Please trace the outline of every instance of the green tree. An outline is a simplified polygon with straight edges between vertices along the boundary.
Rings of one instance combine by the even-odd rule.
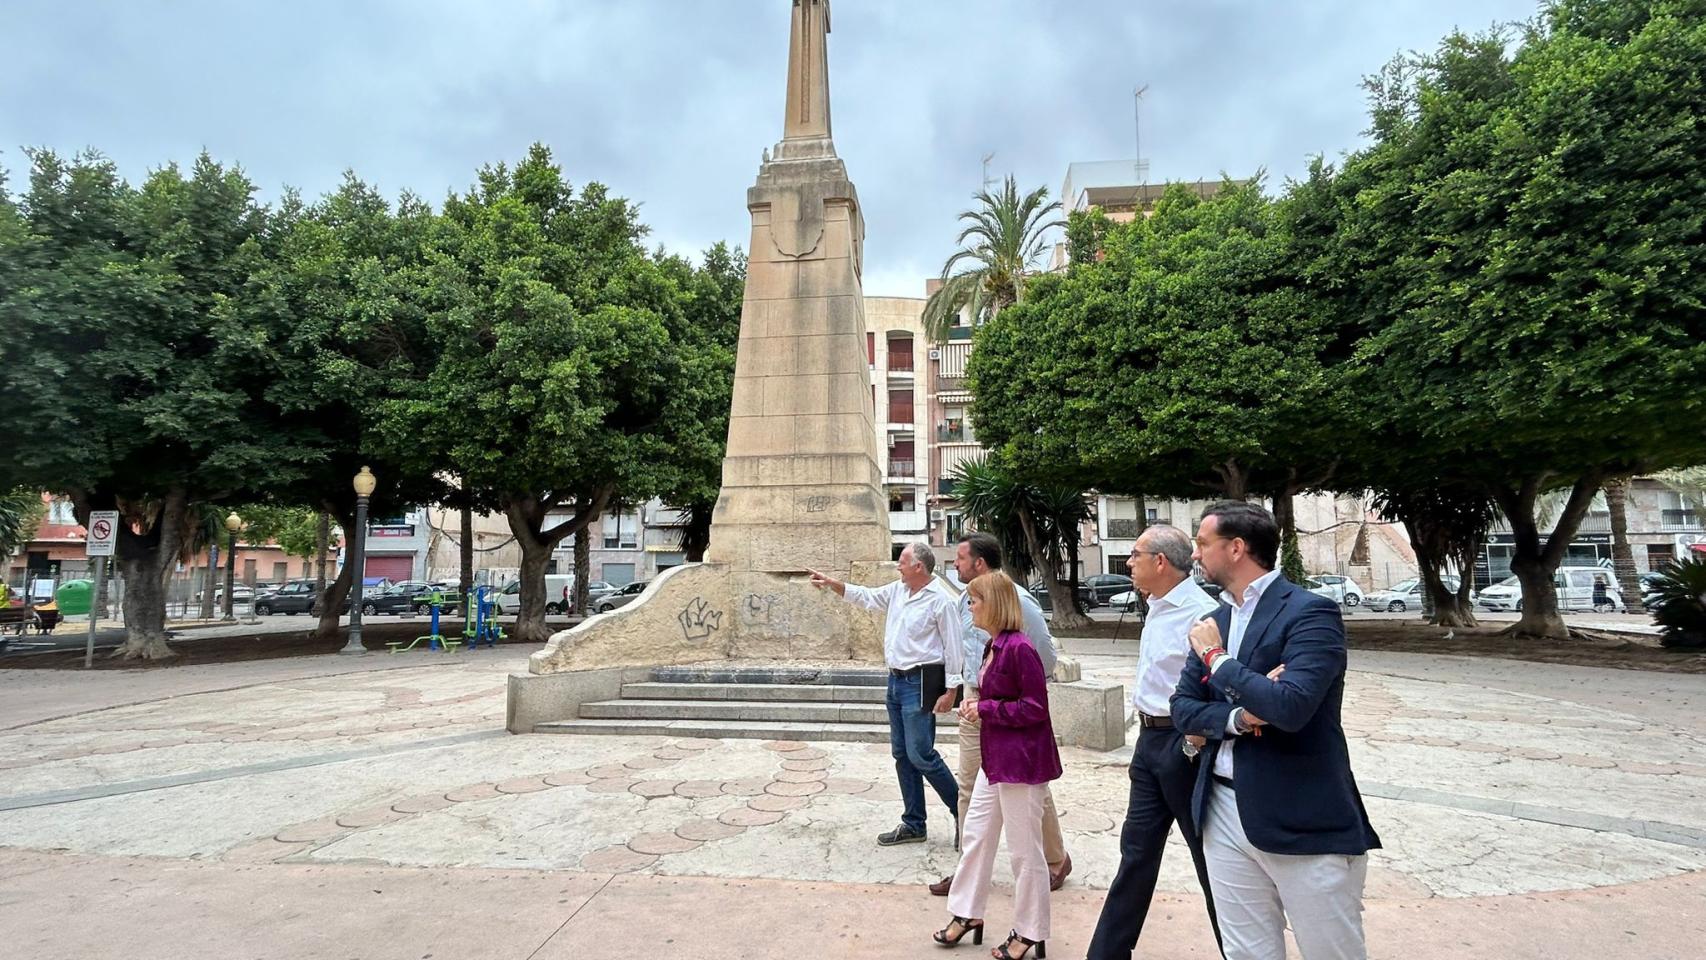
[[[1040,573],[1053,611],[1051,619],[1057,629],[1078,629],[1091,623],[1078,604],[1075,582],[1068,582],[1063,572],[1076,566],[1080,527],[1092,514],[1080,487],[1068,484],[1036,485],[1023,482],[1004,466],[987,458],[974,458],[957,465],[954,475],[954,495],[974,528],[990,533],[1002,544],[1004,567],[1023,585],[1034,571]]]
[[[40,491],[20,487],[7,491],[0,491],[0,557],[6,556],[18,550],[32,539],[45,512],[45,506]]]
[[[1151,217],[1108,227],[1100,259],[1076,264],[1067,275],[1038,278],[1024,301],[1002,312],[980,330],[968,367],[980,435],[1023,475],[1122,493],[1191,497],[1213,494],[1237,498],[1269,493],[1282,506],[1295,493],[1320,487],[1332,479],[1351,428],[1341,370],[1347,350],[1331,317],[1315,310],[1314,294],[1303,288],[1283,206],[1263,197],[1258,183],[1228,183],[1206,201],[1178,185],[1166,191]]]
[[[1046,234],[1052,229],[1066,227],[1066,221],[1059,218],[1060,203],[1047,201],[1047,187],[1039,187],[1020,197],[1014,176],[1008,175],[999,194],[980,190],[974,197],[980,207],[962,212],[958,217],[965,225],[955,242],[963,247],[944,263],[940,287],[928,298],[921,320],[929,337],[942,342],[962,310],[968,310],[975,327],[1024,297],[1027,277],[1037,270],[1047,251]]]
[[[120,510],[116,563],[126,583],[124,606],[127,635],[118,657],[170,657],[164,634],[166,572],[180,553],[192,503],[245,500],[297,477],[316,454],[309,433],[283,424],[264,365],[255,364],[255,334],[223,309],[268,254],[267,214],[252,200],[253,187],[241,173],[201,156],[187,174],[172,164],[157,170],[137,189],[121,181],[110,162],[92,153],[67,161],[48,151],[32,152],[30,186],[16,201],[18,220],[0,230],[5,279],[0,291],[0,326],[7,330],[5,363],[0,363],[0,410],[56,442],[16,445],[0,465],[0,486],[24,485],[68,494],[82,522],[94,508]]]
[[[1342,232],[1347,263],[1338,272],[1353,314],[1367,324],[1357,361],[1380,398],[1368,411],[1376,426],[1392,425],[1417,468],[1412,480],[1478,487],[1496,502],[1514,530],[1512,569],[1523,585],[1524,607],[1517,633],[1566,638],[1551,578],[1604,480],[1701,460],[1700,431],[1658,429],[1654,424],[1698,421],[1704,400],[1696,388],[1706,367],[1706,243],[1706,129],[1698,121],[1698,104],[1706,94],[1706,22],[1700,2],[1560,0],[1527,27],[1514,51],[1505,36],[1449,36],[1431,56],[1399,58],[1374,82],[1374,144],[1346,161]],[[1539,507],[1553,489],[1565,500],[1549,535],[1540,529]]]
[[[596,520],[617,497],[636,503],[682,487],[680,452],[709,444],[701,405],[723,370],[697,346],[678,283],[640,246],[644,231],[634,206],[594,183],[574,192],[544,146],[535,145],[517,166],[484,167],[473,190],[446,200],[425,289],[428,355],[424,376],[391,381],[378,414],[384,449],[415,472],[448,471],[461,478],[480,507],[504,513],[522,551],[521,602],[515,636],[532,642],[546,639],[544,572],[555,545]],[[691,464],[707,459],[702,450],[685,458]]]

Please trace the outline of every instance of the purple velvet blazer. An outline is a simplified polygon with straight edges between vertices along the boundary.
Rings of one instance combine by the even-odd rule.
[[[1020,631],[1008,631],[993,637],[986,649],[977,705],[979,715],[983,770],[991,783],[1041,784],[1061,777],[1062,769],[1049,715],[1046,678],[1039,654],[1030,640]]]

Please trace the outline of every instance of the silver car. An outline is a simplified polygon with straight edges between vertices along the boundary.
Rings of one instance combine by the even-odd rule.
[[[592,603],[593,610],[597,613],[606,613],[631,603],[649,586],[649,580],[631,582],[623,587],[618,591],[607,595]]]

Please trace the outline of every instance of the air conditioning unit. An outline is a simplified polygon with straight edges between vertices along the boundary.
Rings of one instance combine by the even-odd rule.
[[[930,520],[933,522],[937,522],[945,520],[945,511],[940,509],[930,510]]]
[[[941,357],[941,352],[939,348],[931,348],[928,352],[928,358],[931,360],[939,360]]]

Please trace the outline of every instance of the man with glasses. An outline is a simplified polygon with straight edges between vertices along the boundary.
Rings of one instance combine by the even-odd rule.
[[[1171,702],[1172,722],[1185,733],[1206,738],[1192,801],[1193,818],[1200,830],[1226,960],[1284,960],[1287,920],[1305,960],[1367,960],[1361,913],[1368,850],[1380,846],[1357,790],[1340,721],[1346,664],[1344,626],[1336,603],[1293,585],[1276,568],[1281,535],[1269,511],[1242,501],[1223,501],[1204,512],[1193,557],[1230,603],[1190,629],[1191,652]]]
[[[1150,525],[1138,539],[1128,558],[1128,572],[1149,603],[1149,612],[1143,624],[1132,702],[1141,726],[1129,770],[1130,788],[1127,811],[1120,835],[1120,862],[1109,890],[1087,954],[1089,960],[1131,960],[1153,897],[1168,834],[1176,821],[1191,854],[1213,928],[1215,909],[1200,836],[1190,816],[1190,800],[1197,772],[1192,759],[1183,752],[1183,737],[1170,718],[1170,701],[1190,654],[1189,633],[1193,625],[1218,606],[1192,579],[1192,543],[1183,531],[1167,524]]]

